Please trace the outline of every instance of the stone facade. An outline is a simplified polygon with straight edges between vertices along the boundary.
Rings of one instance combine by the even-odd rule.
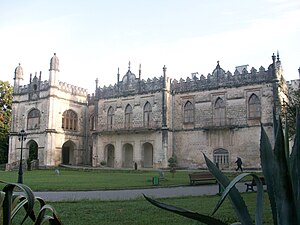
[[[13,107],[9,157],[9,165],[19,160],[19,149],[18,132],[23,129],[29,134],[24,144],[25,158],[38,159],[40,166],[56,166],[60,164],[89,165],[96,167],[105,164],[109,167],[120,168],[133,168],[134,164],[143,168],[156,168],[167,167],[169,158],[176,153],[180,166],[192,168],[206,167],[202,152],[223,168],[233,168],[237,156],[241,157],[246,168],[260,168],[259,154],[260,124],[264,126],[272,140],[273,108],[278,115],[282,101],[287,101],[288,88],[282,74],[281,62],[278,57],[272,56],[273,63],[266,69],[262,67],[257,70],[253,68],[248,72],[247,66],[237,67],[234,73],[224,71],[218,63],[211,75],[175,80],[167,78],[167,68],[163,66],[163,75],[157,78],[144,80],[141,76],[141,66],[139,70],[138,78],[131,70],[130,63],[126,74],[120,80],[120,73],[117,74],[117,83],[108,87],[99,87],[96,79],[96,89],[94,94],[88,95],[86,90],[60,81],[59,60],[55,54],[50,61],[49,80],[41,81],[41,75],[30,76],[30,83],[22,87],[23,75],[23,68],[19,65],[15,71],[15,79],[13,97]]]

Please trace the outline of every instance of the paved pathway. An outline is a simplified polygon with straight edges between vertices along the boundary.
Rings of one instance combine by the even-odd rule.
[[[178,197],[181,196],[193,196],[210,195],[214,195],[218,193],[218,185],[199,185],[197,186],[186,186],[166,188],[137,189],[123,190],[114,190],[92,191],[78,191],[56,192],[35,192],[35,195],[40,197],[47,201],[54,201],[77,200],[87,199],[106,200],[126,200],[135,199],[140,197],[144,194],[156,198]],[[243,183],[239,183],[237,188],[241,191],[245,191],[245,186]]]

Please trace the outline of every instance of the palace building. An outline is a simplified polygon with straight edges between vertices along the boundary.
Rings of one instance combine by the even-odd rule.
[[[115,168],[132,168],[135,163],[140,168],[167,168],[168,160],[174,153],[177,157],[179,166],[189,168],[206,168],[202,152],[222,168],[233,168],[237,157],[242,158],[244,168],[260,168],[259,148],[261,124],[265,127],[269,136],[273,141],[273,111],[278,115],[282,101],[287,101],[288,85],[284,78],[279,55],[273,55],[271,63],[266,69],[262,66],[258,69],[252,68],[248,70],[247,65],[237,67],[233,73],[223,70],[218,62],[212,73],[206,76],[194,74],[191,78],[177,80],[167,76],[167,67],[163,67],[162,76],[144,80],[141,76],[141,68],[134,74],[129,62],[128,72],[122,76],[117,72],[117,83],[108,87],[100,87],[97,78],[95,93],[89,95],[85,89],[60,81],[64,76],[59,69],[59,60],[55,53],[50,62],[49,76],[47,80],[42,80],[41,74],[30,75],[29,83],[23,84],[23,70],[20,64],[15,70],[12,111],[12,121],[9,148],[9,161],[7,165],[8,169],[14,167],[20,158],[20,143],[18,139],[18,132],[23,129],[28,134],[24,144],[24,159],[35,160],[40,167],[52,167],[60,164],[77,165],[88,165],[94,167],[104,166]]]

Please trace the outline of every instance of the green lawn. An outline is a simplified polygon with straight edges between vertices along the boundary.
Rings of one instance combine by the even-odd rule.
[[[41,170],[25,171],[23,175],[23,182],[35,191],[56,190],[92,190],[115,189],[138,188],[142,188],[153,187],[152,182],[152,176],[158,176],[158,171],[155,170],[151,171],[117,170],[71,170],[62,168],[59,175],[55,174],[54,170]],[[169,171],[164,171],[165,179],[160,182],[159,186],[168,186],[189,185],[189,179],[188,177],[189,171],[177,171],[173,178],[172,175]],[[18,171],[5,172],[7,171],[0,171],[0,179],[9,182],[17,182]],[[228,173],[232,177],[237,173]]]
[[[182,217],[172,213],[158,208],[150,204],[144,199],[136,199],[138,200],[122,201],[103,201],[105,202],[97,201],[60,202],[49,202],[56,210],[64,225],[99,225],[103,224],[116,225],[151,225],[155,224],[159,225],[163,224],[164,225],[192,225],[199,224],[196,221]],[[162,199],[159,201],[170,204],[208,215],[211,213],[220,196],[203,196],[201,197],[190,197],[166,199]],[[233,208],[227,199],[215,215],[215,217],[229,223],[237,221]],[[243,196],[249,209],[252,218],[254,218],[255,197],[255,193],[244,193]],[[264,224],[273,224],[269,205],[267,200],[267,196],[265,193],[264,216]],[[15,224],[19,224],[16,220]]]
[[[76,170],[60,169],[60,174],[56,175],[53,170],[37,170],[24,172],[23,178],[23,182],[35,191],[42,190],[89,190],[112,189],[134,188],[143,187],[152,187],[152,176],[158,176],[158,171],[133,171],[123,170],[125,171],[117,170],[99,170],[95,171],[89,170]],[[188,172],[186,171],[178,171],[173,178],[167,170],[165,173],[165,180],[160,182],[160,186],[185,185],[189,185]],[[8,172],[0,171],[1,180],[12,182],[17,182],[17,171]]]

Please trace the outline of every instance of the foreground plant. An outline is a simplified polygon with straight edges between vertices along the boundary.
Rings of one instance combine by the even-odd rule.
[[[261,127],[260,153],[261,159],[262,169],[265,179],[272,212],[273,220],[274,225],[300,225],[300,137],[300,114],[297,112],[296,133],[291,154],[289,154],[287,127],[284,136],[280,117],[278,123],[275,121],[274,125],[277,129],[274,147],[274,150],[262,125]],[[205,215],[185,209],[162,203],[155,200],[144,195],[147,200],[154,205],[165,210],[178,214],[185,217],[199,221],[205,224],[218,225],[224,225],[227,223],[212,217],[224,201],[227,196],[228,196],[239,220],[236,224],[251,225],[253,222],[246,205],[241,195],[235,186],[242,179],[247,176],[251,176],[255,179],[257,186],[256,206],[255,215],[255,224],[259,225],[263,224],[263,187],[259,177],[254,174],[248,173],[243,173],[236,177],[231,181],[204,155],[207,166],[210,172],[214,175],[217,180],[225,189],[213,212],[211,216]]]
[[[21,224],[27,223],[28,225],[28,220],[32,221],[32,224],[37,225],[47,224],[54,225],[61,225],[62,223],[58,217],[53,207],[45,203],[45,201],[39,197],[35,197],[31,189],[27,186],[23,184],[15,183],[8,183],[0,180],[0,183],[6,184],[2,191],[0,191],[0,225],[10,225],[22,208],[24,208],[26,212],[22,220]],[[15,187],[19,193],[20,190],[24,195],[18,194],[13,194]],[[37,207],[35,207],[37,202],[40,205]],[[35,209],[38,208],[38,210]]]

